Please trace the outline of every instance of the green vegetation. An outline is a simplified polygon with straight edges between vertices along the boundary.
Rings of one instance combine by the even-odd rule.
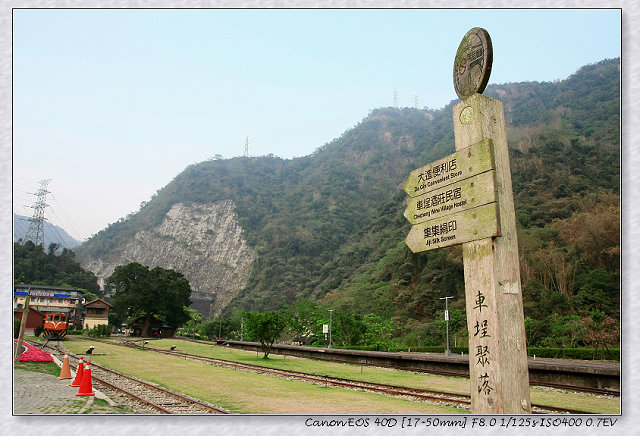
[[[378,395],[313,385],[223,368],[163,355],[112,345],[104,344],[106,354],[92,357],[94,361],[114,369],[161,385],[225,408],[235,413],[326,414],[439,414],[462,413],[460,409],[404,400]],[[219,346],[169,339],[161,339],[151,343],[152,348],[167,349],[176,343],[180,352],[277,368],[336,377],[459,393],[469,393],[469,379],[420,374],[404,371],[305,359],[288,356],[277,355],[265,360],[256,353]],[[584,410],[592,413],[613,414],[621,413],[619,399],[572,392],[564,393],[531,387],[531,398],[533,403]],[[73,352],[80,352],[86,348],[85,341],[73,340],[64,344]]]
[[[138,263],[134,262],[127,265],[116,267],[109,280],[109,284],[114,292],[113,299],[113,309],[109,312],[110,324],[119,326],[123,320],[143,317],[142,335],[147,337],[151,317],[154,316],[171,326],[179,326],[190,318],[184,308],[189,306],[191,290],[189,283],[182,274],[170,269],[158,267],[151,269]]]
[[[102,324],[104,325],[98,325],[92,328],[87,331],[87,335],[90,337],[99,338],[107,337],[110,336],[112,328],[111,326],[107,324]]]
[[[444,309],[440,296],[456,296],[449,304],[456,323],[451,328],[452,344],[467,345],[462,256],[460,246],[414,254],[403,243],[411,226],[403,216],[407,196],[400,188],[411,170],[454,152],[452,103],[441,110],[383,108],[371,111],[359,124],[305,158],[285,160],[272,156],[210,160],[189,166],[136,213],[109,226],[77,249],[79,258],[117,256],[119,246],[139,231],[159,224],[173,204],[189,202],[194,204],[233,200],[245,238],[256,252],[248,284],[220,315],[231,331],[239,332],[241,311],[270,312],[289,308],[305,299],[316,302],[324,313],[295,326],[289,334],[308,344],[318,340],[318,322],[326,323],[327,308],[334,310],[336,346],[371,346],[374,340],[380,350],[396,345],[415,346],[444,345]],[[615,347],[619,345],[620,279],[620,58],[583,67],[568,79],[552,83],[517,83],[489,86],[484,93],[503,101],[507,123],[520,252],[522,289],[529,347]]]
[[[280,336],[283,331],[288,325],[291,317],[290,313],[284,310],[274,312],[252,313],[245,313],[243,317],[246,323],[247,335],[251,338],[256,340],[260,343],[264,354],[263,359],[267,359],[275,342]]]
[[[92,356],[92,361],[108,367],[199,399],[239,414],[318,414],[341,415],[380,414],[415,414],[419,415],[465,413],[460,409],[357,391],[329,387],[218,367],[207,364],[114,345],[103,344],[104,354]],[[252,356],[254,362],[274,364],[291,362],[295,359],[273,358],[266,360],[254,353],[244,352],[244,356]],[[80,352],[87,347],[85,341],[74,340],[64,344],[73,352]],[[149,345],[167,349],[175,342],[161,339]],[[209,352],[227,348],[207,345],[200,345]],[[180,342],[178,347],[182,348],[185,342]]]
[[[14,369],[18,369],[28,371],[44,373],[59,377],[61,369],[53,362],[42,362],[30,361],[28,362],[14,362]]]
[[[96,294],[101,296],[96,277],[93,273],[84,270],[76,260],[74,251],[64,248],[58,255],[59,245],[54,243],[49,246],[46,252],[41,244],[37,246],[31,241],[19,241],[14,243],[14,283],[19,283],[58,286],[67,286],[77,288],[88,299],[97,298]]]
[[[433,407],[428,404],[366,394],[361,397],[344,396],[341,389],[307,386],[303,383],[295,382],[282,383],[281,379],[236,371],[137,350],[105,344],[105,355],[93,356],[94,361],[114,369],[158,383],[162,385],[240,413],[352,414],[357,413],[378,414],[391,408],[397,413],[408,413],[414,407]],[[276,368],[350,379],[459,393],[469,393],[469,380],[461,377],[446,377],[364,366],[275,355],[266,360],[254,352],[172,339],[161,339],[151,342],[152,348],[167,350],[176,343],[180,352]],[[608,398],[573,392],[566,393],[531,387],[531,399],[533,403],[584,410],[594,413],[611,414],[620,413],[620,402],[618,398]],[[86,348],[86,343],[76,340],[66,343],[72,352],[80,352]],[[438,411],[415,411],[412,413],[461,413],[459,409],[445,408]]]

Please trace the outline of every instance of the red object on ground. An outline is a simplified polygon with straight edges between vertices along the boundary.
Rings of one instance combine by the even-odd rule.
[[[79,387],[81,383],[82,377],[83,379],[84,366],[83,357],[81,356],[79,361],[75,378],[71,385],[68,386],[75,387]]]
[[[85,366],[83,374],[78,393],[77,392],[76,396],[91,396],[95,395],[92,389],[91,371],[89,362],[87,362]]]
[[[21,353],[19,361],[22,362],[27,362],[31,361],[36,362],[54,362],[53,357],[48,353],[40,349],[25,342],[22,344],[27,350]]]

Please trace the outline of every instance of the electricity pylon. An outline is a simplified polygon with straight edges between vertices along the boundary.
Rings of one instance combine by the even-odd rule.
[[[31,240],[36,245],[44,245],[44,228],[43,224],[46,219],[44,215],[45,213],[45,209],[48,205],[46,202],[46,194],[50,192],[47,190],[47,186],[51,179],[40,180],[40,189],[35,194],[37,198],[33,206],[31,206],[34,210],[33,216],[29,219],[30,223],[29,227],[25,236],[25,240]]]

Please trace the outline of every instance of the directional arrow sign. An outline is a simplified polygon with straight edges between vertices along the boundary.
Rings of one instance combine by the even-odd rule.
[[[412,224],[416,224],[476,207],[496,201],[494,177],[495,170],[491,170],[445,187],[411,198],[404,215]]]
[[[405,242],[414,253],[421,252],[490,237],[499,236],[500,232],[497,216],[497,204],[496,202],[414,225],[408,235]]]
[[[491,140],[485,140],[468,147],[444,158],[412,171],[406,181],[403,189],[412,197],[423,194],[484,172],[494,168],[493,151]]]

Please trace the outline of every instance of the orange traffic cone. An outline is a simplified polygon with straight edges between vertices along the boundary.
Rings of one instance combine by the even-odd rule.
[[[71,385],[68,386],[75,387],[79,387],[83,376],[84,366],[83,358],[81,355],[78,365],[75,378]]]
[[[90,362],[87,362],[85,366],[83,374],[78,393],[77,392],[76,396],[93,396],[95,395],[92,389],[91,371],[90,366]]]
[[[59,378],[60,379],[70,379],[72,378],[70,370],[69,358],[67,354],[65,354],[63,359],[63,363],[61,368],[61,372]]]

